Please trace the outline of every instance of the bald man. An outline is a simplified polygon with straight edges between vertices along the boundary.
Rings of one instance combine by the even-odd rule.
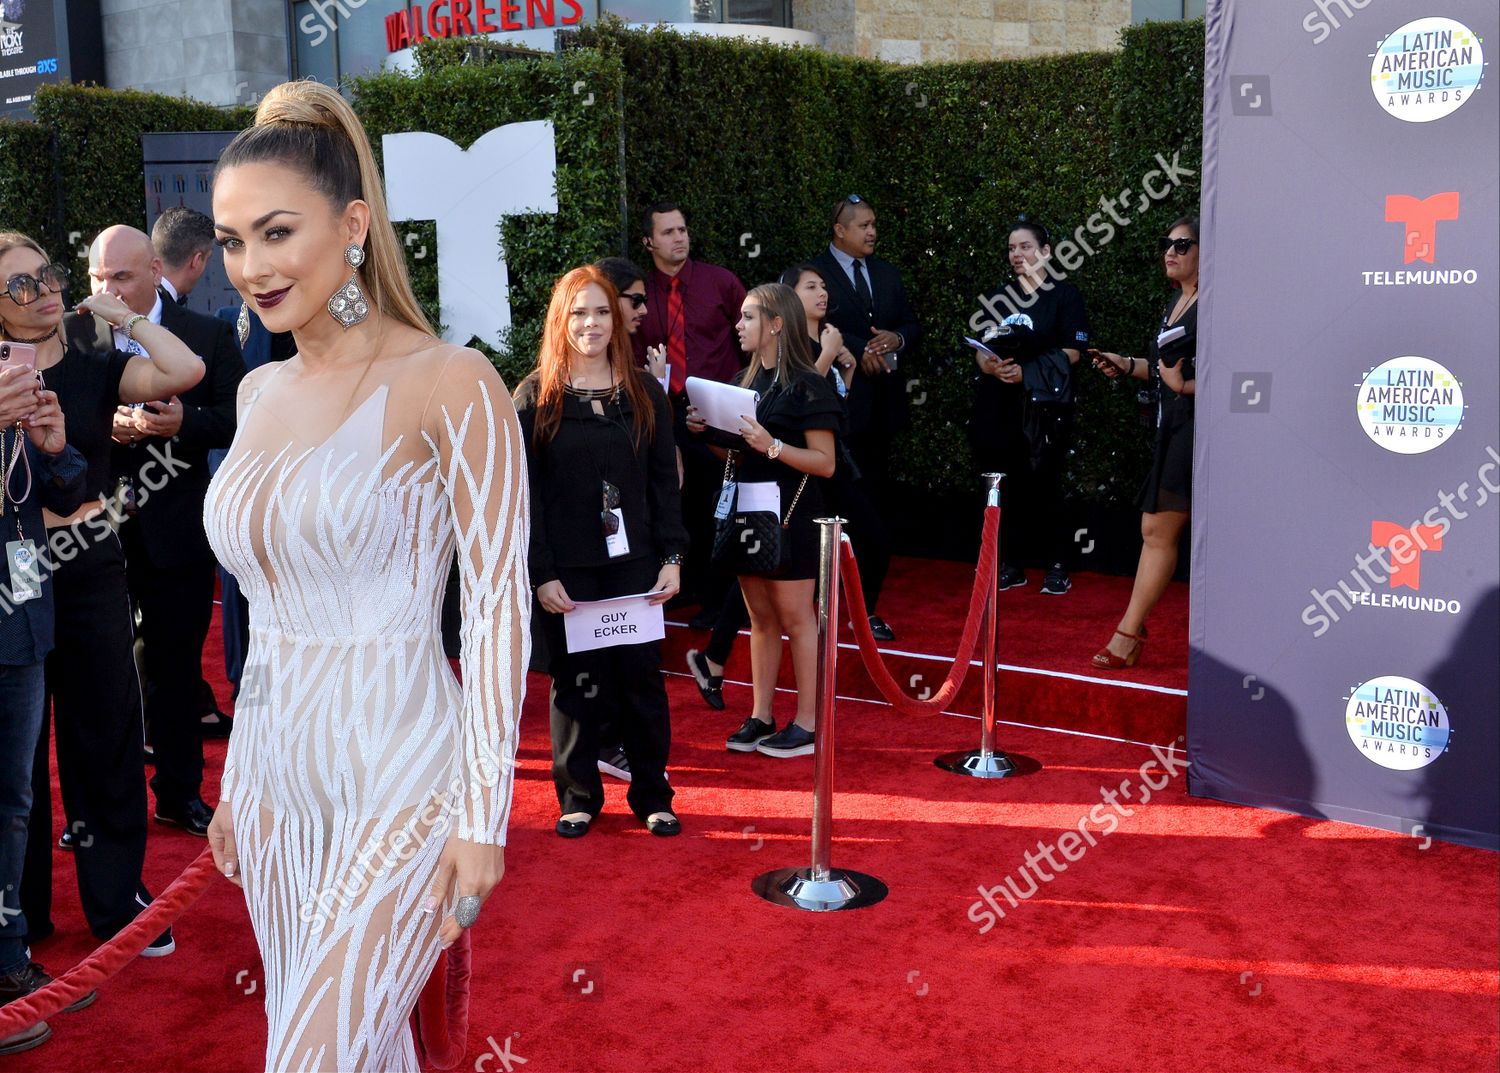
[[[135,408],[120,406],[115,416],[116,475],[134,481],[152,461],[152,452],[171,451],[182,471],[155,492],[137,487],[138,510],[119,530],[126,553],[131,596],[138,613],[146,712],[156,771],[150,783],[156,799],[155,819],[205,837],[211,811],[202,799],[202,649],[211,620],[216,563],[202,526],[203,503],[209,480],[208,451],[229,447],[235,431],[235,397],[245,370],[231,324],[164,300],[161,259],[147,234],[122,224],[102,231],[90,248],[90,280],[95,293],[108,289],[131,307],[171,331],[206,362],[204,379],[181,397]]]

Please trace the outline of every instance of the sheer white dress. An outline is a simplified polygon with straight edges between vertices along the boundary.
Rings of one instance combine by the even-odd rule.
[[[521,434],[509,396],[489,361],[475,351],[436,344],[415,354],[340,373],[308,377],[297,359],[255,370],[241,386],[238,433],[206,496],[205,523],[213,549],[249,599],[251,638],[221,790],[231,804],[245,898],[264,967],[268,1070],[418,1070],[407,1017],[439,956],[437,929],[457,895],[450,891],[436,914],[421,913],[447,836],[503,845],[510,808],[517,730],[529,655],[528,492]],[[462,688],[443,655],[440,606],[455,552],[462,583]]]

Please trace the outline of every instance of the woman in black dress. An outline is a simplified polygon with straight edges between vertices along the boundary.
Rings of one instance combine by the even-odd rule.
[[[69,829],[79,835],[75,857],[80,900],[92,933],[107,941],[134,919],[151,897],[140,881],[146,843],[146,792],[141,697],[133,655],[133,636],[124,554],[106,496],[112,490],[111,449],[114,418],[118,405],[172,398],[194,386],[204,375],[204,364],[176,336],[107,291],[82,299],[74,313],[64,313],[61,291],[67,282],[67,270],[51,262],[40,245],[23,234],[0,234],[0,337],[35,346],[37,368],[64,411],[67,441],[87,460],[86,501],[67,517],[44,512],[48,543],[59,563],[53,577],[56,645],[46,658],[46,688],[51,703],[34,756],[34,799],[21,899],[34,940],[51,933],[51,817],[48,749],[49,721],[55,721],[58,773]],[[141,471],[147,492],[171,477],[170,451]],[[142,952],[146,957],[170,954],[175,947],[169,929]],[[150,354],[150,358],[116,349],[117,335]]]
[[[682,525],[671,409],[664,391],[649,373],[636,369],[613,285],[599,267],[587,266],[570,271],[556,285],[548,312],[538,368],[518,386],[514,399],[525,439],[532,497],[530,573],[541,609],[549,662],[554,781],[562,813],[555,830],[563,837],[582,837],[605,803],[598,764],[600,727],[607,723],[622,740],[632,778],[626,801],[653,834],[667,836],[680,833],[666,772],[670,740],[669,708],[660,668],[660,641],[569,653],[563,617],[580,600],[593,601],[650,592],[652,604],[664,603],[679,590],[681,561],[689,540]]]
[[[753,358],[739,383],[761,396],[754,415],[742,415],[745,424],[731,453],[739,504],[744,504],[748,485],[775,485],[789,551],[786,567],[773,578],[744,574],[738,578],[751,619],[753,712],[727,741],[728,749],[786,758],[812,753],[816,715],[817,624],[813,601],[818,564],[819,534],[813,519],[824,512],[822,480],[834,475],[837,432],[843,418],[841,402],[826,378],[818,373],[808,343],[809,335],[802,303],[792,289],[777,282],[754,288],[745,298],[736,328],[742,349]],[[790,639],[798,699],[795,720],[777,732],[772,706],[780,667],[783,633]],[[688,429],[699,434],[707,428],[695,409],[689,408]]]
[[[1108,352],[1092,351],[1095,366],[1111,378],[1122,376],[1151,381],[1157,390],[1157,427],[1152,466],[1137,501],[1142,514],[1143,546],[1130,602],[1109,644],[1092,658],[1095,666],[1106,670],[1135,665],[1146,638],[1145,620],[1164,592],[1176,570],[1180,538],[1189,520],[1191,498],[1199,251],[1197,216],[1184,216],[1174,223],[1161,243],[1166,275],[1180,291],[1167,306],[1148,357],[1144,360]]]

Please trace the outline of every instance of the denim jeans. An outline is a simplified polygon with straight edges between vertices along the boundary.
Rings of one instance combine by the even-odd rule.
[[[17,971],[27,963],[27,924],[20,907],[19,892],[26,849],[28,817],[32,806],[32,762],[42,721],[45,676],[43,663],[19,666],[0,666],[0,974]]]

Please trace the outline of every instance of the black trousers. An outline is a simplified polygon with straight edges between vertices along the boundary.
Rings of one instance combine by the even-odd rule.
[[[61,565],[52,578],[56,615],[56,645],[45,661],[47,694],[55,727],[59,779],[66,817],[75,836],[74,858],[84,916],[96,938],[110,939],[141,911],[136,897],[151,901],[141,884],[147,829],[141,696],[132,651],[132,630],[123,549],[114,535],[88,542],[74,559]],[[45,713],[33,763],[33,795],[21,899],[33,939],[51,933],[52,853],[54,838],[48,755],[49,719]]]
[[[976,448],[976,460],[983,470],[1003,472],[1000,548],[1002,564],[1017,566],[1071,565],[1074,547],[1064,511],[1064,469],[1073,439],[1074,405],[1066,403],[1034,403],[1028,400],[1024,405],[1020,428],[1003,441]]]
[[[870,498],[870,489],[865,478],[853,479],[846,473],[829,481],[825,486],[829,509],[846,519],[845,530],[849,535],[858,566],[867,608],[870,614],[874,614],[890,565],[892,550],[888,526]]]
[[[626,795],[630,809],[642,820],[654,812],[669,811],[674,793],[665,775],[670,745],[670,714],[661,665],[659,641],[569,654],[562,615],[543,612],[541,618],[547,641],[552,681],[550,717],[553,758],[553,778],[562,814],[581,812],[595,817],[604,806],[604,791],[598,766],[601,726],[607,723],[622,741],[633,777]],[[574,601],[602,599],[650,590],[659,572],[656,563],[648,558],[603,567],[560,571],[563,586]]]
[[[135,526],[127,522],[121,532],[128,561],[129,596],[139,616],[138,634],[142,647],[145,708],[157,770],[150,783],[159,806],[176,809],[200,798],[204,762],[202,742],[202,652],[212,618],[215,565],[212,561],[169,567],[154,566]]]

